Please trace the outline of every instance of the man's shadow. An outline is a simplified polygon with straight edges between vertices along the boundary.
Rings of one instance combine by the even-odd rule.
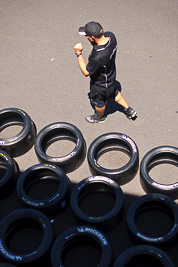
[[[114,99],[109,99],[106,105],[106,107],[104,115],[107,116],[114,113],[118,111],[124,113],[124,108],[113,100]],[[120,92],[122,91],[122,89],[121,85],[119,81],[115,81],[115,85],[116,89]],[[88,96],[90,100],[90,103],[93,109],[95,110],[95,106],[90,97],[90,93],[89,92]]]

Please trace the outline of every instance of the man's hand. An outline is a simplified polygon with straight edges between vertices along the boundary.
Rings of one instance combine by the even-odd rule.
[[[80,52],[78,53],[82,52],[83,48],[82,44],[81,43],[77,43],[74,47],[74,51],[76,52]]]
[[[87,64],[86,63],[83,57],[83,55],[79,55],[81,56],[77,57],[78,59],[79,66],[84,76],[87,76],[85,77],[89,76],[89,73],[86,69]],[[83,49],[83,47],[81,43],[77,43],[74,47],[74,51],[77,53],[81,53]]]

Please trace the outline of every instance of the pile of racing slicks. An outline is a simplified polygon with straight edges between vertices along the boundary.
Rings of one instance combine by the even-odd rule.
[[[97,137],[90,145],[87,150],[86,142],[80,130],[72,124],[63,122],[57,122],[46,126],[37,133],[36,125],[25,111],[15,108],[0,109],[0,133],[9,126],[20,125],[23,129],[16,135],[9,138],[0,138],[0,204],[5,203],[14,192],[22,206],[2,216],[0,214],[0,266],[42,266],[46,267],[77,266],[96,266],[103,267],[112,266],[116,267],[125,266],[176,266],[176,263],[166,251],[178,243],[178,207],[175,201],[178,197],[178,184],[159,184],[150,177],[149,173],[151,169],[160,164],[166,163],[178,166],[178,148],[170,146],[157,147],[148,152],[143,158],[139,167],[139,152],[136,143],[128,136],[122,133],[112,132]],[[120,225],[123,219],[124,194],[120,186],[130,182],[136,175],[140,168],[140,183],[146,193],[142,196],[138,197],[132,201],[126,212],[126,225],[131,245],[124,250],[124,242],[125,236],[121,234],[119,239],[115,235],[115,244],[112,244],[108,233]],[[162,212],[171,219],[167,230],[153,234],[144,230],[142,225],[137,223],[139,216],[144,217],[144,212],[148,213],[153,211],[157,213]],[[99,158],[105,153],[113,150],[123,151],[129,158],[128,164],[117,169],[109,169],[99,165]],[[73,151],[62,157],[53,157],[46,154],[49,146],[59,140],[69,140],[75,144]],[[72,188],[70,179],[66,175],[80,167],[87,156],[88,165],[92,175],[82,180]],[[39,163],[21,172],[17,162],[14,158],[21,156],[28,152],[33,146]],[[109,195],[112,200],[112,204],[107,210],[99,212],[90,207],[90,201],[84,205],[85,198],[90,199],[94,193],[99,196],[96,207],[101,198],[103,206],[107,206],[103,196]],[[72,214],[76,221],[72,227],[68,227],[70,220],[70,215],[63,226],[64,230],[60,231],[57,224],[67,207],[70,207]],[[42,190],[42,184],[48,181],[53,184],[53,191],[49,197],[48,192],[39,192],[44,196],[39,198],[33,195],[33,188],[37,187]],[[34,237],[40,235],[40,240],[30,248],[28,243],[29,236]],[[114,245],[120,249],[113,252]],[[24,238],[20,237],[20,233],[24,234]],[[146,229],[148,225],[144,225]]]

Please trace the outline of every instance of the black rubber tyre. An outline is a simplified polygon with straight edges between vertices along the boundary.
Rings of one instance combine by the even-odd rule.
[[[149,173],[151,169],[158,165],[163,164],[170,164],[174,165],[178,168],[178,148],[170,146],[163,146],[152,149],[148,152],[143,158],[141,162],[140,169],[140,181],[143,188],[147,193],[159,193],[167,195],[172,198],[177,200],[178,196],[178,182],[173,184],[161,184],[156,182],[150,177]]]
[[[96,176],[97,175],[105,176],[110,178],[116,181],[120,185],[126,184],[127,183],[133,179],[137,173],[139,165],[139,154],[137,146],[133,140],[129,137],[123,134],[119,133],[108,133],[100,136],[93,141],[89,147],[88,152],[88,162],[92,175]],[[130,159],[128,163],[124,166],[120,168],[116,169],[108,169],[101,166],[97,162],[100,156],[105,153],[112,150],[116,150],[121,151],[129,155]]]
[[[70,199],[71,207],[73,211],[78,218],[85,223],[92,225],[96,227],[102,227],[105,231],[109,227],[113,227],[113,225],[117,222],[123,206],[123,194],[122,190],[118,184],[116,182],[109,178],[100,176],[96,176],[94,177],[90,177],[86,178],[78,183],[73,190]],[[81,199],[82,202],[82,197],[89,193],[97,192],[97,191],[102,193],[107,192],[108,192],[114,196],[115,200],[115,202],[113,208],[107,213],[103,215],[100,215],[95,217],[88,215],[82,211],[79,204]]]
[[[50,220],[42,213],[39,211],[32,209],[20,209],[8,214],[5,218],[4,217],[0,223],[0,255],[9,262],[22,264],[29,263],[33,263],[41,259],[41,258],[49,249],[52,243],[53,239],[53,231]],[[36,223],[42,232],[43,236],[42,241],[38,248],[30,253],[21,255],[12,252],[7,246],[7,240],[9,236],[10,235],[16,231],[16,229],[21,229],[25,223]]]
[[[129,248],[122,253],[116,260],[113,267],[138,266],[157,266],[170,267],[174,267],[174,265],[171,259],[165,252],[158,248],[154,246],[146,245],[137,245]]]
[[[0,132],[6,128],[13,125],[18,125],[23,126],[22,130],[16,135],[10,138],[6,138],[4,139],[0,138],[0,149],[4,150],[6,152],[11,156],[13,157],[17,157],[22,155],[29,151],[31,149],[35,142],[36,132],[36,126],[27,113],[20,109],[14,108],[8,108],[0,111]]]
[[[37,209],[49,215],[54,215],[61,211],[66,205],[68,201],[69,195],[69,182],[70,182],[68,178],[61,168],[58,167],[58,166],[46,164],[39,164],[32,166],[22,173],[19,178],[17,184],[17,194],[20,200],[28,207]],[[28,189],[32,186],[41,181],[47,181],[47,180],[56,182],[56,189],[55,193],[51,196],[45,199],[34,199],[28,195]]]
[[[10,157],[7,153],[1,150],[0,151],[0,170],[2,170],[1,175],[3,176],[1,177],[0,175],[0,199],[4,199],[3,198],[8,196],[16,187],[17,180],[19,175],[19,167],[16,161]]]
[[[43,128],[39,133],[36,138],[35,145],[35,151],[38,158],[39,162],[41,162],[58,165],[61,168],[67,173],[71,172],[78,168],[83,162],[85,158],[86,154],[86,144],[82,134],[79,129],[75,126],[71,124],[63,122],[58,122],[49,125]],[[57,140],[68,140],[74,142],[76,145],[73,151],[69,154],[62,157],[53,157],[46,154],[46,151],[49,146]]]
[[[101,252],[101,257],[100,262],[96,265],[99,267],[106,267],[110,266],[111,261],[112,257],[112,251],[111,246],[104,234],[99,230],[95,228],[88,226],[77,226],[72,228],[71,228],[66,231],[59,236],[58,237],[54,243],[52,247],[51,254],[51,259],[52,267],[64,266],[64,264],[62,258],[62,254],[64,250],[65,248],[65,250],[69,247],[74,246],[78,244],[80,239],[85,240],[87,239],[85,238],[89,238],[94,241],[95,241],[100,248]]]
[[[178,207],[177,205],[172,199],[165,195],[155,193],[151,193],[140,197],[135,200],[131,205],[129,208],[127,215],[127,225],[130,233],[133,238],[133,240],[140,243],[140,242],[152,245],[154,245],[166,248],[174,244],[174,240],[175,241],[178,234]],[[135,221],[137,214],[138,216],[140,212],[148,211],[146,210],[154,207],[159,208],[160,208],[160,211],[163,211],[167,213],[171,218],[173,223],[171,225],[171,229],[166,233],[161,236],[157,236],[155,237],[146,235],[141,232],[136,225]]]

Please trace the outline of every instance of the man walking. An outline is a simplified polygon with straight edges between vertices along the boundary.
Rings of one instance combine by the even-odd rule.
[[[90,42],[93,47],[88,60],[88,65],[85,61],[82,54],[83,47],[81,43],[77,43],[74,47],[74,50],[77,57],[79,66],[84,76],[90,76],[90,95],[91,101],[95,107],[95,113],[85,118],[89,123],[105,122],[107,118],[104,114],[107,102],[111,98],[116,102],[124,107],[124,111],[126,116],[130,119],[135,119],[137,112],[132,109],[127,103],[122,95],[115,86],[116,72],[116,68],[115,63],[117,48],[117,40],[112,32],[105,32],[100,24],[92,21],[88,23],[83,27],[79,27],[79,34],[85,36]]]

